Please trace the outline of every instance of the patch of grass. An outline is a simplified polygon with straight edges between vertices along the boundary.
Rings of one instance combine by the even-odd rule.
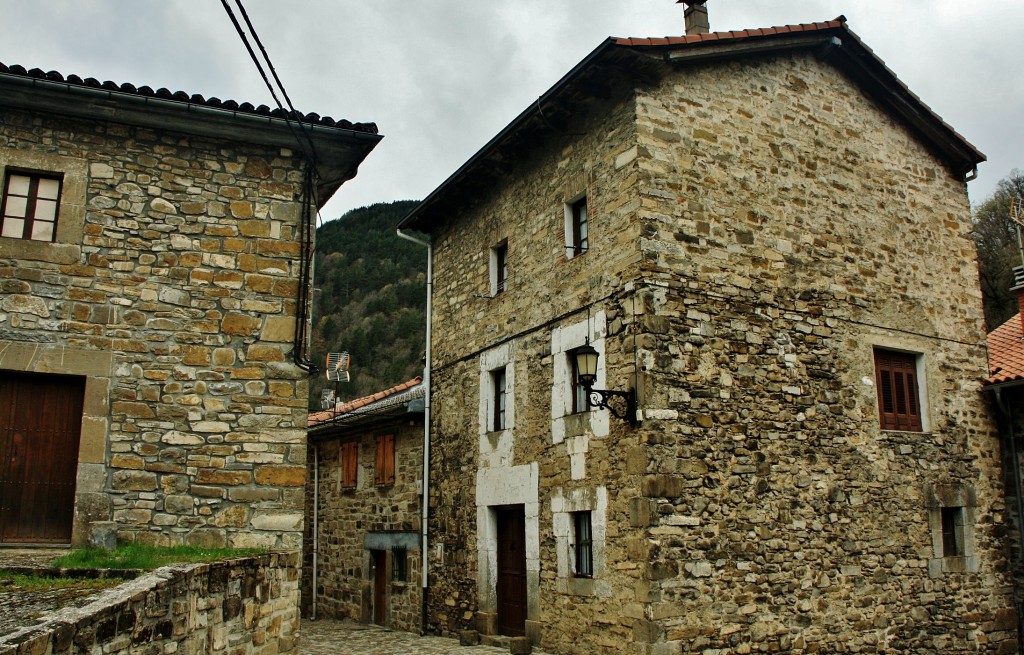
[[[0,571],[0,590],[30,590],[61,589],[80,589],[97,590],[112,587],[122,583],[123,579],[114,577],[97,579],[58,577],[48,577],[33,575],[18,574],[4,571]]]
[[[268,552],[262,549],[244,549],[206,548],[194,546],[155,547],[136,544],[122,544],[112,551],[96,548],[77,549],[53,562],[52,566],[59,568],[90,569],[141,569],[148,570],[174,563],[184,563],[207,562]]]

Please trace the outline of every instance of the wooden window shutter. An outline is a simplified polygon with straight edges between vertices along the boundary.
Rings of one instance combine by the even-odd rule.
[[[376,439],[377,446],[376,451],[375,476],[375,483],[379,485],[393,484],[395,477],[395,464],[394,435],[378,435]]]
[[[358,442],[354,441],[350,441],[342,443],[342,482],[341,486],[344,488],[355,488],[357,481],[358,451]]]
[[[874,354],[875,358],[876,380],[881,429],[905,431],[922,431],[922,426],[917,378],[916,356],[912,354],[880,350],[876,350]]]

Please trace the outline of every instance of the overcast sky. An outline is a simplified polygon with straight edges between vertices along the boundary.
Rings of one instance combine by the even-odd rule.
[[[322,213],[327,220],[372,202],[423,198],[549,87],[609,36],[675,36],[683,32],[683,5],[666,0],[245,0],[245,6],[298,110],[377,124],[385,138],[363,164],[357,177],[343,186]],[[851,29],[935,111],[989,157],[969,187],[972,203],[982,201],[1013,168],[1024,168],[1024,0],[708,0],[711,30],[731,30],[830,20],[844,13]],[[0,62],[70,74],[274,105],[219,0],[0,0]]]

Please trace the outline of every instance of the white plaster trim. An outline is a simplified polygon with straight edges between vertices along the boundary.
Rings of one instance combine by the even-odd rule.
[[[590,345],[600,354],[595,388],[606,388],[606,374],[605,338],[607,329],[605,311],[598,311],[589,320],[585,319],[576,323],[554,328],[551,333],[551,346],[553,369],[551,404],[552,424],[551,428],[553,444],[564,442],[567,434],[566,417],[576,418],[581,415],[572,415],[571,387],[572,370],[568,352],[586,344],[589,338]],[[608,436],[611,416],[607,410],[592,410],[583,414],[588,422],[590,435],[598,438]]]
[[[476,490],[477,518],[478,579],[479,609],[483,612],[497,612],[496,590],[497,574],[497,528],[494,507],[523,504],[525,517],[528,621],[539,619],[540,540],[539,535],[539,466],[534,462],[526,465],[491,469],[478,469]]]
[[[478,423],[480,466],[484,468],[509,467],[513,460],[513,431],[515,424],[515,368],[513,364],[515,351],[514,342],[509,342],[486,352],[480,355]],[[492,405],[494,390],[492,372],[501,368],[505,368],[506,396],[505,430],[499,431],[489,430],[493,424]]]
[[[605,597],[611,596],[611,584],[606,578],[607,563],[605,555],[608,497],[606,486],[593,488],[564,489],[559,487],[554,490],[551,500],[553,534],[556,542],[556,567],[559,591],[576,595],[593,595]],[[592,523],[593,556],[594,574],[592,579],[575,577],[573,573],[575,537],[573,531],[572,512],[590,511]]]

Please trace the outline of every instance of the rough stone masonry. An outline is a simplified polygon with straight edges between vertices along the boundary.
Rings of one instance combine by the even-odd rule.
[[[0,170],[57,175],[62,184],[55,242],[0,237],[0,370],[85,378],[77,473],[72,541],[83,544],[93,523],[113,522],[120,539],[155,544],[191,543],[211,546],[299,548],[303,516],[307,373],[292,361],[297,322],[305,319],[299,309],[304,159],[283,122],[206,107],[195,99],[179,103],[139,98],[132,91],[95,98],[79,87],[50,89],[42,82],[25,91],[22,76],[1,76],[8,89],[0,119]],[[374,126],[307,127],[333,180],[319,189],[328,198],[378,140]]]

